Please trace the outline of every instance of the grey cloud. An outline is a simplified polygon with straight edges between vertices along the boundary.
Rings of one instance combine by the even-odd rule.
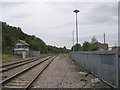
[[[21,5],[25,4],[25,2],[2,2],[2,7],[4,8],[8,8]]]
[[[95,15],[96,16],[92,15],[90,16],[89,14],[89,16],[84,19],[85,20],[80,21],[80,24],[117,24],[118,22],[117,21],[117,17],[115,17],[104,15],[97,15],[99,16]]]
[[[117,3],[96,3],[95,6],[91,11],[91,12],[88,13],[88,15],[83,16],[82,21],[79,23],[83,24],[81,23],[86,24],[84,23],[89,24],[101,24],[99,23],[104,24],[112,24],[116,23],[117,24],[118,13],[117,10],[118,10]]]
[[[110,3],[98,3],[98,5],[92,10],[95,11],[99,14],[103,13],[101,12],[109,14],[110,15],[116,16],[117,14],[117,12],[116,12],[118,9],[118,3],[116,2],[117,3],[113,2],[108,2]]]
[[[13,19],[24,19],[29,17],[30,19],[30,14],[28,13],[22,13],[12,16]]]
[[[58,2],[60,3],[56,2],[49,2],[51,3],[46,3],[51,6],[58,11],[60,11],[64,13],[67,12],[71,11],[72,13],[73,11],[73,9],[77,9],[77,8],[80,9],[84,7],[88,7],[86,6],[90,4],[90,1],[89,3],[83,2]],[[80,8],[78,8],[78,7],[79,7]]]
[[[113,24],[119,22],[117,21],[118,13],[118,3],[112,2],[105,2],[107,3],[100,2],[102,3],[92,2],[87,3],[85,2],[76,2],[72,3],[74,2],[70,3],[72,2],[61,3],[57,3],[53,2],[55,3],[48,3],[49,5],[55,9],[56,9],[56,10],[59,14],[60,12],[66,16],[67,14],[69,18],[69,16],[71,16],[73,8],[74,9],[79,9],[80,11],[80,13],[78,15],[78,20],[79,24]],[[83,16],[83,12],[87,12],[84,14]],[[89,9],[90,8],[92,9]]]
[[[97,35],[102,33],[105,32],[107,33],[112,32],[110,33],[116,32],[116,25],[115,25],[117,22],[117,10],[116,4],[102,3],[78,3],[77,2],[73,3],[69,3],[65,2],[61,3],[57,3],[57,5],[54,1],[54,3],[42,3],[35,5],[33,5],[37,3],[31,4],[27,4],[21,3],[15,4],[17,3],[8,3],[3,6],[6,7],[4,14],[5,15],[4,18],[10,23],[12,23],[21,26],[22,29],[29,34],[34,34],[45,40],[47,44],[49,44],[61,46],[65,45],[70,48],[72,44],[72,32],[74,28],[75,30],[75,15],[73,12],[74,9],[79,9],[80,11],[80,13],[78,15],[78,22],[79,26],[78,28],[80,32],[79,35],[80,38],[79,39],[80,43],[84,41],[89,40],[91,39],[94,34],[98,39],[102,41],[102,37]],[[21,5],[26,5],[25,10],[21,10]],[[115,41],[116,38],[113,39],[112,38],[110,43]],[[114,24],[110,26],[105,24]],[[12,7],[12,9],[6,8],[8,7]],[[12,12],[10,10],[14,11],[14,13],[10,13]],[[16,6],[19,6],[17,9]],[[35,24],[36,26],[33,25]],[[90,25],[92,24],[93,26]],[[82,34],[83,36],[80,35]],[[33,31],[34,29],[34,33]]]
[[[75,26],[75,22],[73,21],[74,22],[70,21],[72,22],[66,22],[66,23],[55,26],[52,26],[49,28],[54,29],[63,29],[71,27],[74,27]]]

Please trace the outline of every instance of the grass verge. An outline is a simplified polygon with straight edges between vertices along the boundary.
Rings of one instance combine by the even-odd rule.
[[[18,60],[22,59],[18,56],[5,54],[2,54],[2,63],[9,62],[17,60]]]

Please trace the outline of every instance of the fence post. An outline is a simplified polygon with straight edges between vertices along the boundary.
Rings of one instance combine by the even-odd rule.
[[[116,63],[116,81],[117,79],[116,83],[116,87],[119,88],[119,62],[118,58],[119,60],[118,55],[118,49],[116,47],[115,52],[116,56],[115,54],[116,58],[115,56],[116,61],[115,59]]]

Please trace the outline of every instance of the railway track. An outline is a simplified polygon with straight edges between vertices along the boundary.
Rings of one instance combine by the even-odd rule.
[[[30,88],[32,84],[43,71],[48,67],[50,63],[54,60],[55,56],[53,57],[48,57],[39,61],[35,64],[19,72],[5,80],[4,79],[1,83],[3,86],[2,90],[12,88],[20,88],[21,90],[21,88],[25,90],[26,90]]]
[[[34,65],[39,62],[43,59],[51,58],[50,57],[49,55],[48,57],[42,58],[38,57],[40,58],[35,58],[32,60],[30,60],[28,61],[15,64],[6,66],[7,67],[3,67],[2,75],[2,79],[3,81],[7,79],[20,71],[24,69],[29,67],[30,66]]]
[[[1,68],[9,66],[20,63],[25,62],[29,60],[33,59],[35,58],[29,58],[27,59],[26,59],[18,61],[12,62],[5,64],[4,64],[1,66],[0,67]]]
[[[17,62],[12,63],[4,65],[0,67],[0,73],[2,73],[17,67],[30,63],[40,59],[40,57],[36,58],[32,58],[25,60],[24,60]]]
[[[4,63],[1,67],[0,65],[0,72],[4,72],[3,69],[9,67],[16,65],[16,66],[20,64],[22,65],[22,63],[27,63],[25,62],[33,61],[37,60],[41,58],[44,58],[46,56],[42,56],[40,57],[35,57],[29,58],[22,60],[9,63],[5,64]],[[1,69],[2,67],[2,71]]]

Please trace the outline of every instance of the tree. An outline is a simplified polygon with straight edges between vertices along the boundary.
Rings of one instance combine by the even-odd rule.
[[[84,51],[89,51],[91,46],[91,44],[87,41],[86,40],[83,44],[82,49]]]
[[[91,40],[91,43],[98,43],[98,41],[94,35]]]
[[[30,44],[30,50],[42,51],[40,52],[42,53],[47,53],[47,46],[45,42],[39,38],[38,38],[33,35],[33,36],[26,34],[22,32],[21,28],[17,27],[10,26],[5,23],[2,22],[2,52],[8,54],[12,54],[13,45],[15,44],[17,40],[22,39],[20,40],[25,40],[26,42]]]
[[[74,44],[76,45],[72,46],[71,51],[72,49],[72,52],[74,47],[74,51],[81,51],[82,49],[81,45],[79,44]]]
[[[91,43],[90,51],[97,51],[99,48],[99,44],[97,43]]]
[[[82,47],[79,43],[77,47],[77,44],[73,46],[72,46],[71,50],[73,51],[73,47],[74,47],[74,51],[91,51],[95,51],[99,49],[99,45],[98,41],[94,35],[91,40],[91,42],[86,41],[82,44],[84,45]],[[78,50],[77,49],[78,46]]]
[[[91,44],[90,51],[95,51],[99,49],[99,46],[98,41],[94,35],[91,40]]]
[[[65,49],[66,49],[66,46],[62,47]]]

